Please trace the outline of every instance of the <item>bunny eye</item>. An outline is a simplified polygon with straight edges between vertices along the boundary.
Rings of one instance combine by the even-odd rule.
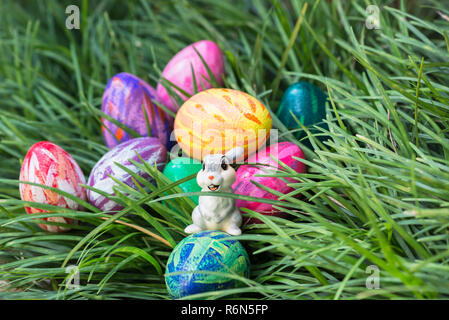
[[[205,163],[203,163],[202,168],[203,172],[205,169]]]
[[[221,163],[221,167],[223,170],[227,170],[228,169],[228,165],[224,162]]]

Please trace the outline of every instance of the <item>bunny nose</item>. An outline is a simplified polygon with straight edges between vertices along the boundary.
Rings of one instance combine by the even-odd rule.
[[[214,176],[209,176],[208,178],[211,180],[215,179],[214,178]]]

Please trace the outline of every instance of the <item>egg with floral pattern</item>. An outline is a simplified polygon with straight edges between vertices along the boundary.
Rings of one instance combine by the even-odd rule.
[[[194,79],[195,79],[197,90],[200,91],[214,87],[205,64],[207,65],[219,85],[222,86],[223,83],[222,78],[224,74],[224,57],[218,45],[210,40],[201,40],[186,47],[177,53],[168,63],[165,67],[162,73],[162,78],[166,79],[182,90],[191,95],[194,93]],[[172,98],[162,83],[159,83],[157,87],[157,95],[163,105],[175,112],[180,108],[173,97]],[[180,96],[183,100],[187,100],[185,96],[175,88],[173,87],[174,94]]]
[[[152,180],[151,176],[146,172],[131,162],[130,160],[141,163],[139,156],[150,166],[157,164],[159,170],[163,170],[166,160],[167,152],[165,147],[158,138],[152,137],[142,137],[127,141],[116,146],[110,150],[96,163],[91,172],[88,181],[88,185],[111,196],[115,195],[113,188],[119,185],[114,179],[119,181],[135,189],[137,189],[132,176],[127,170],[132,172],[147,180]],[[107,197],[92,190],[88,190],[87,195],[89,202],[96,207],[103,211],[111,213],[121,210],[124,207]],[[127,169],[125,171],[121,166]]]
[[[119,73],[111,78],[106,87],[102,100],[102,112],[116,120],[128,128],[134,131],[141,136],[151,136],[159,138],[162,143],[168,148],[170,144],[170,135],[173,129],[173,117],[153,102],[156,101],[155,90],[144,81],[134,75],[127,73]],[[106,145],[111,148],[134,137],[111,121],[103,117],[102,119],[103,125],[102,130]]]
[[[237,146],[244,147],[245,156],[251,154],[264,145],[270,133],[272,121],[269,111],[259,100],[248,94],[239,90],[220,88],[213,88],[198,93],[186,101],[179,110],[175,119],[175,134],[178,144],[185,153],[190,157],[201,161],[205,155],[216,153],[224,153]]]
[[[251,182],[253,181],[283,194],[287,194],[295,189],[287,185],[287,182],[292,183],[300,182],[292,178],[268,177],[259,177],[255,175],[267,175],[277,173],[282,173],[281,168],[277,161],[272,159],[270,155],[277,159],[298,173],[302,173],[306,172],[306,167],[304,163],[298,160],[294,159],[294,157],[305,159],[304,154],[300,147],[291,142],[281,142],[276,144],[270,145],[266,148],[260,150],[255,154],[249,157],[246,164],[239,167],[236,172],[236,180],[232,186],[234,193],[237,194],[265,199],[278,200],[278,196],[260,188]],[[282,213],[270,204],[261,202],[236,199],[236,207],[249,209],[265,215],[286,216]],[[246,223],[260,222],[260,219],[246,219]],[[250,165],[257,163],[262,165]]]
[[[30,182],[58,189],[84,200],[86,199],[86,191],[80,184],[85,184],[85,178],[81,169],[75,160],[64,149],[53,143],[46,141],[41,141],[30,147],[23,161],[20,173],[20,180],[24,182]],[[74,210],[80,210],[81,206],[74,201],[57,193],[52,190],[29,184],[21,183],[19,187],[21,199],[25,201],[51,205]],[[67,224],[75,224],[76,220],[63,217],[49,217],[40,219],[49,222]],[[50,232],[61,232],[69,230],[69,227],[47,224],[38,224],[43,229]],[[28,214],[49,212],[50,211],[26,206],[25,209]]]

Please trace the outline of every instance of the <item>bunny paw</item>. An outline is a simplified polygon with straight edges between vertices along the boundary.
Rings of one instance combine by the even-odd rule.
[[[224,231],[231,235],[236,236],[241,235],[242,232],[240,228],[236,226],[233,226],[226,228]]]
[[[194,224],[190,224],[192,225],[187,226],[184,231],[187,233],[196,233],[202,231],[202,229],[198,226]]]

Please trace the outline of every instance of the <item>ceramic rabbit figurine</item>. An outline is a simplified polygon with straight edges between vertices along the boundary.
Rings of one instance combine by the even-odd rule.
[[[240,226],[242,222],[241,214],[235,205],[235,199],[226,197],[212,196],[205,195],[199,197],[199,205],[193,210],[192,217],[193,223],[185,228],[185,233],[194,233],[206,230],[220,230],[232,235],[240,235],[241,231]],[[202,170],[197,174],[197,183],[202,188],[201,192],[233,192],[231,187],[236,178],[235,170],[229,165],[242,156],[244,151],[240,146],[232,149],[225,154],[214,154],[204,157]]]

